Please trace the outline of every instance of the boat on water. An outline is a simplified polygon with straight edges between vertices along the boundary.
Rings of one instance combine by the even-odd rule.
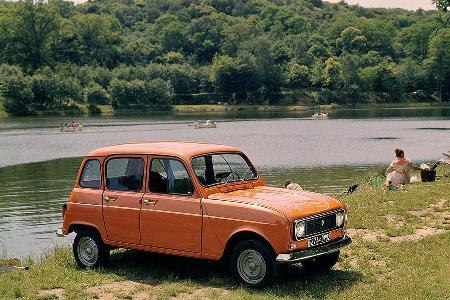
[[[84,126],[83,123],[71,122],[73,123],[65,124],[61,123],[60,126],[60,131],[63,132],[77,132],[82,130]]]
[[[312,116],[312,118],[319,119],[327,119],[328,117],[328,113],[324,113],[320,112],[318,113],[314,113]]]
[[[217,123],[216,121],[208,120],[195,120],[192,126],[197,129],[204,128],[215,128],[217,127]]]

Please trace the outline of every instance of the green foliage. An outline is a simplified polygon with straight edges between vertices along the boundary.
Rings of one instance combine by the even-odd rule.
[[[170,107],[173,96],[173,89],[170,83],[159,78],[152,80],[137,80],[137,79],[129,81],[123,80],[113,79],[110,85],[110,92],[112,100],[112,104],[115,109],[167,109]]]
[[[344,52],[361,52],[366,48],[367,44],[367,39],[362,33],[359,29],[352,27],[348,27],[341,33],[340,37],[336,40],[336,44],[337,48]]]
[[[101,86],[100,85],[96,83],[92,83],[92,84],[88,86],[85,90],[85,95],[87,103],[95,105],[101,105],[110,104],[111,102],[111,98],[107,91]]]
[[[283,88],[322,90],[318,101],[331,102],[329,96],[341,103],[353,103],[370,101],[401,101],[420,91],[426,101],[448,101],[449,95],[448,28],[450,21],[448,0],[434,0],[439,11],[411,11],[367,8],[339,3],[335,4],[314,0],[271,1],[267,0],[243,0],[182,1],[178,0],[130,1],[94,0],[77,5],[59,0],[47,2],[27,0],[15,2],[0,2],[0,64],[17,65],[22,73],[14,73],[18,82],[30,82],[33,93],[31,107],[22,111],[26,114],[65,110],[89,98],[94,102],[108,103],[107,94],[114,79],[127,82],[160,80],[170,83],[177,99],[193,99],[192,93],[206,95],[205,100],[218,91],[225,100],[252,103],[276,103]]]
[[[310,71],[308,67],[304,65],[301,65],[296,62],[292,62],[289,66],[288,71],[286,77],[287,82],[289,86],[295,88],[306,87],[310,85]]]
[[[0,89],[2,93],[4,100],[3,104],[6,112],[16,115],[30,115],[34,113],[32,109],[33,92],[32,91],[31,78],[20,73],[18,74],[14,74],[6,75],[1,77],[0,85]]]
[[[212,63],[210,77],[216,88],[220,92],[229,97],[244,99],[247,95],[247,93],[256,90],[258,81],[257,76],[258,76],[254,60],[252,56],[234,58],[229,56],[224,55],[215,57]]]
[[[330,88],[334,88],[338,89],[342,87],[343,83],[343,74],[342,67],[341,63],[334,58],[330,57],[325,63],[325,67],[323,71],[324,85]]]

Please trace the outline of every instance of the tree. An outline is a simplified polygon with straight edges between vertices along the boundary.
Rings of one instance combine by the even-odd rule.
[[[90,85],[85,89],[85,97],[88,104],[97,105],[101,105],[110,104],[111,102],[111,97],[109,94],[103,87],[96,83],[94,83]]]
[[[53,8],[42,1],[25,0],[18,2],[12,11],[10,16],[4,19],[5,23],[2,27],[7,27],[6,38],[6,44],[4,50],[9,61],[20,64],[25,67],[30,68],[34,70],[46,63],[51,55],[51,49],[50,47],[52,35],[58,30],[58,17]]]
[[[276,64],[272,49],[271,50],[272,43],[267,37],[263,36],[255,40],[253,46],[253,54],[255,58],[255,63],[258,76],[260,83],[259,91],[260,95],[260,101],[264,101],[266,97],[274,93],[278,92],[282,84],[282,70],[279,65]]]
[[[211,80],[219,92],[223,93],[226,97],[235,99],[237,94],[238,98],[242,99],[246,97],[248,92],[256,90],[258,83],[256,67],[253,62],[251,57],[244,58],[240,57],[235,58],[225,55],[214,57],[212,64],[210,76]]]
[[[432,0],[433,2],[440,11],[447,12],[450,7],[450,0]]]
[[[5,111],[13,115],[30,115],[35,113],[32,106],[33,94],[31,87],[31,78],[21,72],[6,74],[8,75],[0,77],[0,92],[4,99],[4,105]]]
[[[109,91],[111,95],[113,108],[118,109],[165,109],[165,110],[169,109],[172,103],[173,93],[173,89],[170,83],[159,78],[152,80],[133,80],[129,81],[114,79],[112,80]]]
[[[383,99],[385,101],[399,102],[401,99],[402,92],[397,73],[395,71],[395,64],[387,64],[383,63],[372,67],[368,67],[361,70],[359,74],[365,87],[379,94]]]
[[[342,31],[340,37],[336,41],[336,46],[343,52],[359,52],[363,51],[366,47],[367,43],[367,39],[362,33],[359,29],[353,27],[349,27]]]
[[[429,48],[429,55],[424,64],[433,75],[433,77],[437,80],[438,84],[439,94],[440,101],[447,101],[450,97],[450,29],[446,29],[439,32],[439,33],[431,42]]]
[[[187,26],[176,21],[170,23],[163,27],[160,38],[162,47],[168,52],[172,51],[175,52],[180,52],[187,51],[189,48]]]
[[[291,62],[288,68],[287,75],[286,77],[287,83],[290,87],[297,88],[306,87],[310,85],[310,71],[308,67],[304,65],[302,65],[294,61],[295,62]]]
[[[324,85],[330,88],[334,88],[339,89],[342,87],[343,81],[343,75],[342,66],[339,61],[332,57],[330,57],[325,63],[325,67],[323,71]]]
[[[105,15],[88,14],[86,15],[77,15],[74,19],[74,23],[76,30],[78,40],[81,45],[81,63],[97,63],[106,66],[111,67],[115,65],[118,52],[118,46],[120,43],[121,26],[117,19],[111,16]]]

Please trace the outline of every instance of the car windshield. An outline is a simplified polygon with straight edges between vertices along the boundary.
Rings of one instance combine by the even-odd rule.
[[[192,161],[192,166],[198,179],[203,185],[207,186],[215,184],[225,183],[237,181],[243,181],[251,179],[256,179],[257,177],[255,170],[253,169],[242,155],[237,153],[218,153],[216,154],[208,154],[193,158]]]

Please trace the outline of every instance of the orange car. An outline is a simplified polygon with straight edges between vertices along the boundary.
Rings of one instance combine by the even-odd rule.
[[[266,286],[274,277],[279,263],[299,263],[316,268],[330,268],[338,261],[340,248],[350,243],[351,239],[345,233],[347,218],[347,207],[339,200],[316,193],[269,187],[248,159],[238,148],[220,145],[186,142],[153,142],[124,144],[101,148],[91,152],[83,159],[75,185],[67,204],[63,205],[63,225],[57,234],[66,235],[72,232],[77,233],[72,248],[77,263],[81,268],[105,265],[108,261],[110,249],[117,247],[163,253],[212,260],[228,260],[233,275],[245,285],[256,288]]]

